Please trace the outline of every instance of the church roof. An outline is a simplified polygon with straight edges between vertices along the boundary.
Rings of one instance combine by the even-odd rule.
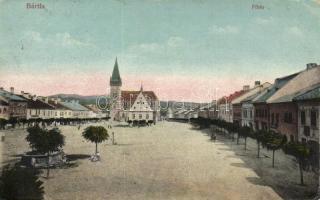
[[[110,79],[110,86],[121,86],[122,84],[122,83],[119,70],[118,66],[117,57],[116,59],[113,70],[112,75]]]
[[[135,101],[137,97],[141,91],[121,91],[121,97],[123,101],[129,102],[131,101],[132,103],[135,102]],[[158,99],[154,92],[152,91],[142,91],[143,94],[145,98],[149,101],[149,100],[153,101],[157,101]]]

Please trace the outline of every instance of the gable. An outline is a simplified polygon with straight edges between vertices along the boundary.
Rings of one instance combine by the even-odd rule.
[[[145,97],[141,91],[136,98],[130,110],[135,111],[152,111],[151,107],[150,106],[150,105]]]

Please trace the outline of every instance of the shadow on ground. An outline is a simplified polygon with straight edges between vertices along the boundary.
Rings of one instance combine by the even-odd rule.
[[[224,145],[224,148],[218,148],[219,151],[233,151],[235,155],[226,156],[226,158],[236,158],[241,160],[243,162],[232,163],[231,166],[242,168],[248,168],[253,170],[259,177],[247,177],[247,179],[251,184],[270,187],[283,199],[297,200],[314,199],[317,189],[317,185],[310,185],[303,186],[299,185],[298,170],[297,173],[297,177],[296,182],[285,182],[282,180],[286,180],[287,173],[285,173],[285,169],[280,169],[280,166],[276,166],[270,170],[273,172],[266,170],[266,169],[271,167],[272,163],[272,157],[261,152],[260,157],[261,158],[257,158],[256,149],[250,149],[250,146],[245,152],[244,147],[244,140],[240,139],[239,145],[236,144],[236,138],[233,142],[230,137],[221,133],[220,134],[216,133],[217,139],[214,145]],[[210,130],[207,127],[206,129],[193,126],[189,129],[197,130],[201,133],[210,138],[211,134]],[[270,165],[268,166],[261,161],[266,160],[270,161]],[[212,142],[209,138],[209,142]]]

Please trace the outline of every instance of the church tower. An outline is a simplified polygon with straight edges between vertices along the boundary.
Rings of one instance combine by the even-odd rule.
[[[121,89],[122,83],[119,71],[118,63],[116,58],[113,70],[112,75],[110,78],[110,96],[112,100],[112,108],[110,108],[114,111],[113,114],[114,114],[113,116],[117,118],[117,116],[115,115],[119,114],[119,112],[121,108]]]

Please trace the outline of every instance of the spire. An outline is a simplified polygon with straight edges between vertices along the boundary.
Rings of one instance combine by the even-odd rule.
[[[143,90],[143,85],[141,81],[141,85],[140,89],[141,93]]]
[[[119,70],[118,66],[117,57],[116,58],[113,70],[112,75],[110,79],[110,86],[121,86],[122,84],[122,83]]]

